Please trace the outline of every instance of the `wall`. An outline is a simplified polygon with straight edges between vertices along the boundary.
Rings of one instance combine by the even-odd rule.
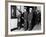
[[[5,37],[5,0],[0,0],[0,37]],[[46,28],[45,30],[45,34],[43,35],[44,34],[40,35],[35,35],[23,36],[7,36],[10,37],[46,37]],[[45,13],[46,11],[46,0],[20,0],[19,1],[23,1],[34,2],[44,2],[45,4]],[[46,18],[46,12],[45,14],[45,20]],[[45,29],[46,27],[46,23],[45,24]],[[12,0],[8,0],[11,1],[12,1]],[[13,0],[14,2],[15,0]],[[18,0],[17,0],[15,1],[18,1]],[[46,22],[46,20],[44,21]]]
[[[29,35],[29,36],[8,36],[8,37],[46,37],[46,32],[45,33],[44,35]],[[16,0],[16,1],[26,1],[27,2],[28,1],[28,2],[42,2],[45,3],[45,6],[46,6],[46,1],[45,0]],[[15,1],[15,0],[8,0],[8,1]],[[46,16],[46,13],[45,13],[45,16]],[[45,8],[46,9],[46,7]],[[46,12],[46,11],[45,11]],[[46,21],[45,22],[46,22]],[[46,24],[46,23],[45,24]],[[46,28],[46,27],[45,28]],[[45,31],[46,31],[46,30]]]

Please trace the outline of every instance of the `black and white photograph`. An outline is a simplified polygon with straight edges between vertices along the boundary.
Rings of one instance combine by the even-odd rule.
[[[27,3],[15,3],[9,2],[8,5],[8,33],[9,35],[20,34],[26,34],[31,33],[29,34],[36,33],[42,33],[43,31],[43,12],[44,14],[43,9],[43,5],[41,4],[33,4],[29,3],[31,4]]]

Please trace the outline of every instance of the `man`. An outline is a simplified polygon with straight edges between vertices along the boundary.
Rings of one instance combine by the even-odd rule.
[[[20,17],[21,19],[21,14],[18,15],[18,20],[17,27],[20,31],[22,24],[21,25],[21,20]]]
[[[33,16],[32,9],[33,8],[29,8],[28,20],[28,30],[30,31],[32,28],[32,24],[31,24]]]
[[[28,17],[28,13],[26,9],[28,8],[24,7],[24,29],[26,32],[27,28],[27,17],[28,19],[27,15]]]
[[[40,10],[37,10],[37,23],[38,25],[41,21],[41,14]]]
[[[31,22],[32,26],[32,30],[33,29],[37,22],[37,10],[36,12],[37,8],[38,7],[34,7],[33,12],[32,24]]]
[[[23,25],[21,24],[24,24],[24,15],[22,11],[20,10],[18,10],[20,14],[19,16],[18,14],[18,26],[17,24],[18,28],[19,29],[23,28]]]

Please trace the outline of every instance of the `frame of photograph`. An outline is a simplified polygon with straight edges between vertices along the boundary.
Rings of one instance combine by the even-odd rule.
[[[26,2],[22,1],[24,2],[18,1],[6,1],[5,4],[6,2],[5,7],[5,31],[6,35],[5,33],[6,37],[8,35],[13,35],[19,36],[28,35],[33,35],[44,34],[45,32],[45,3],[35,2]],[[20,31],[18,35],[18,32],[16,35],[14,31],[13,34],[11,33],[9,34],[8,29],[8,3],[18,3],[27,4],[31,4],[42,5],[43,7],[43,14],[42,12],[43,16],[41,17],[43,17],[42,21],[43,19],[43,25],[42,32],[35,33],[33,30],[34,33],[30,33],[30,31],[28,31],[24,33],[22,32],[21,34]]]

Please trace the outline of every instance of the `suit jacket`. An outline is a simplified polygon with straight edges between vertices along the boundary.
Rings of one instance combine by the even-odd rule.
[[[24,12],[24,20],[28,21],[27,20],[28,16],[28,13],[26,12]]]
[[[29,13],[28,16],[28,21],[31,21],[33,17],[33,13]]]

